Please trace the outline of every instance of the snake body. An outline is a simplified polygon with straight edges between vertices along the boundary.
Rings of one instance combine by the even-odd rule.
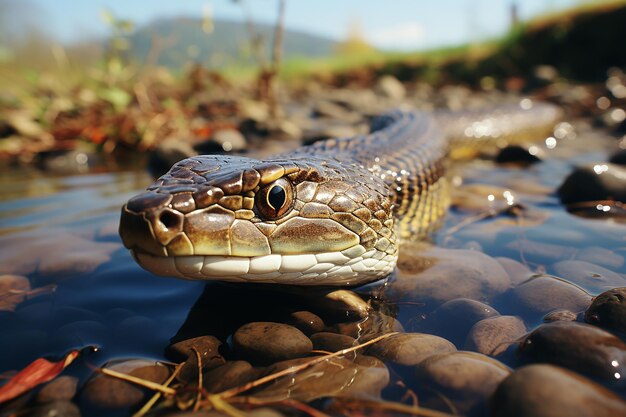
[[[503,141],[545,135],[559,117],[559,110],[550,105],[535,105],[530,108],[506,106],[486,112],[444,113],[431,114],[394,111],[375,117],[370,134],[349,138],[325,140],[263,161],[250,158],[219,155],[196,156],[178,162],[143,193],[129,200],[122,210],[119,235],[141,266],[155,274],[191,279],[275,283],[297,285],[356,285],[386,277],[395,267],[401,240],[422,238],[441,221],[448,205],[448,183],[444,172],[450,147],[457,150],[486,142]]]

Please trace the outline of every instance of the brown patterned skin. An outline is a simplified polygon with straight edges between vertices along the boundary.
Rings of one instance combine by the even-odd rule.
[[[381,261],[376,268],[359,273],[350,270],[345,281],[350,283],[371,281],[389,273],[389,268],[384,262],[394,265],[401,238],[421,238],[442,219],[448,204],[447,182],[444,173],[449,141],[444,129],[439,129],[434,118],[429,114],[394,111],[373,119],[371,134],[351,138],[327,140],[263,161],[248,158],[216,155],[197,156],[180,161],[143,193],[131,199],[122,209],[120,233],[125,246],[137,253],[146,253],[160,258],[189,256],[260,257],[272,254],[285,255],[343,253],[349,258],[358,257],[363,251]],[[287,196],[282,215],[268,210],[264,199],[276,184],[281,184]],[[336,274],[332,285],[342,285],[342,276]],[[221,279],[219,275],[203,279]],[[355,281],[355,274],[364,277]],[[439,122],[447,123],[443,115]],[[326,285],[321,278],[318,285]],[[308,284],[317,282],[309,279]]]

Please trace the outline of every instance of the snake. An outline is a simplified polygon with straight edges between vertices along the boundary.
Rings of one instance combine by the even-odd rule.
[[[490,144],[502,145],[549,135],[560,116],[560,108],[546,103],[530,103],[526,100],[482,110],[420,112],[392,110],[371,119],[370,133],[347,138],[330,138],[261,160],[248,157],[216,154],[194,156],[178,162],[143,192],[131,198],[122,208],[119,230],[123,243],[141,267],[157,275],[188,279],[312,286],[354,286],[386,278],[394,270],[402,242],[423,239],[442,223],[450,202],[450,182],[446,174],[450,155]]]

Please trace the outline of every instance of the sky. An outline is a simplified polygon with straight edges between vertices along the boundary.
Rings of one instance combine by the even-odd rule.
[[[503,34],[509,26],[511,4],[517,4],[518,15],[523,19],[576,4],[581,0],[287,0],[285,16],[286,27],[341,40],[346,38],[350,29],[357,25],[367,41],[380,48],[391,50],[415,50],[479,40]],[[209,10],[213,17],[234,20],[243,20],[244,15],[241,3],[245,4],[258,22],[275,23],[278,0],[243,0],[238,3],[231,0],[25,0],[32,12],[29,18],[34,19],[52,36],[64,42],[71,42],[104,36],[109,32],[101,16],[101,10],[110,9],[118,18],[130,19],[138,26],[160,17],[202,16],[203,11]],[[1,2],[21,0],[0,0]],[[21,22],[12,22],[19,26]]]

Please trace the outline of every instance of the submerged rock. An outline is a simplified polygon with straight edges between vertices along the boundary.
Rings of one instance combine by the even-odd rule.
[[[610,163],[597,163],[576,168],[565,180],[557,191],[563,204],[569,204],[590,201],[614,200],[624,202],[626,202],[626,168],[622,166]]]
[[[567,416],[590,417],[612,417],[626,414],[626,403],[615,394],[601,386],[575,373],[562,368],[549,365],[531,365],[519,369],[505,379],[498,387],[491,401],[492,417],[556,417]]]
[[[416,365],[430,356],[441,353],[456,351],[456,347],[449,341],[440,337],[432,335],[419,333],[403,333],[394,335],[375,343],[368,348],[367,352],[381,360],[404,366],[411,366]]]
[[[612,334],[593,326],[574,322],[560,321],[541,325],[527,335],[521,343],[518,352],[524,360],[539,363],[548,363],[565,367],[577,372],[599,378],[608,383],[622,383],[622,379],[626,372],[626,344]]]
[[[243,325],[233,333],[233,343],[234,351],[243,357],[251,361],[261,363],[268,363],[305,356],[312,350],[313,346],[311,340],[295,327],[280,323],[264,322],[254,322]]]
[[[458,298],[447,302],[438,307],[433,313],[431,326],[434,333],[449,340],[458,346],[462,345],[470,329],[477,323],[484,319],[500,315],[498,311],[486,304],[473,300],[465,298]]]
[[[626,286],[609,290],[597,296],[585,313],[585,321],[592,324],[626,333]]]
[[[527,148],[517,145],[509,145],[501,150],[496,157],[495,162],[503,164],[513,164],[523,166],[527,166],[541,161],[541,160],[536,153],[531,153]]]
[[[486,355],[497,356],[505,351],[509,346],[513,344],[522,336],[526,333],[526,327],[524,323],[520,318],[513,316],[497,316],[482,320],[474,325],[471,329],[466,339],[464,349],[481,353]]]
[[[510,369],[501,363],[487,356],[472,352],[451,352],[432,356],[423,361],[416,367],[417,383],[416,389],[420,394],[420,405],[445,411],[451,411],[449,407],[452,403],[455,412],[462,415],[473,416],[485,415],[487,411],[488,400],[501,382],[511,373]]]
[[[589,262],[574,260],[566,260],[556,263],[553,267],[557,275],[561,276],[569,281],[595,293],[607,290],[607,289],[626,285],[626,278],[608,269]]]

